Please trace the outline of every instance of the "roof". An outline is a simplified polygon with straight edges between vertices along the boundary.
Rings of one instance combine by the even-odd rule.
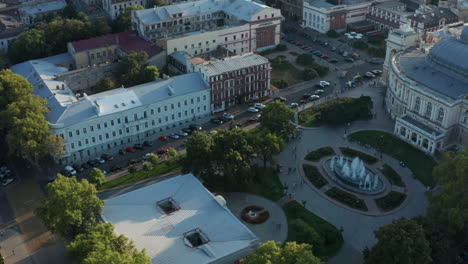
[[[159,7],[135,11],[135,16],[137,16],[143,24],[153,24],[173,19],[171,15],[182,13],[182,17],[194,16],[196,15],[211,14],[217,12],[223,12],[236,17],[241,20],[247,21],[251,21],[252,16],[265,9],[274,9],[260,3],[248,0],[199,0],[197,1],[190,1]]]
[[[204,64],[202,66],[205,70],[206,74],[211,76],[246,68],[251,66],[262,65],[268,63],[268,59],[265,58],[255,53],[246,53],[246,54],[230,57],[225,58],[221,60],[200,62],[199,64]]]
[[[64,9],[67,5],[66,1],[64,0],[54,0],[56,1],[44,2],[46,3],[41,3],[34,5],[30,5],[19,8],[20,13],[22,12],[28,15],[33,15],[45,13]]]
[[[307,1],[309,5],[317,8],[322,8],[327,9],[335,6],[327,2],[319,0],[310,0],[312,1]]]
[[[411,117],[407,115],[404,115],[401,119],[422,130],[431,135],[438,136],[442,134],[441,132],[434,129],[430,127]]]
[[[126,53],[133,51],[144,51],[151,57],[163,51],[161,47],[154,45],[150,42],[143,39],[144,38],[139,37],[137,33],[133,31],[128,31],[114,34],[110,34],[89,39],[76,41],[71,43],[76,52],[81,52],[109,46],[114,45],[118,45],[120,49]]]
[[[8,15],[0,14],[0,39],[9,38],[16,36],[25,31],[29,29],[29,26],[16,20],[15,17]]]
[[[107,200],[101,214],[103,219],[107,222],[112,222],[115,227],[115,232],[124,235],[133,240],[138,249],[146,248],[146,253],[154,264],[202,264],[216,262],[226,257],[249,249],[253,250],[258,244],[258,238],[232,214],[226,206],[224,198],[220,196],[214,196],[191,174],[186,174],[168,179]],[[184,238],[184,233],[198,229],[208,238],[209,242],[199,247],[190,247],[188,242]],[[181,209],[166,215],[157,205],[158,202],[169,198]]]
[[[419,23],[430,24],[436,24],[438,25],[440,20],[443,19],[447,20],[447,23],[453,21],[458,21],[458,16],[451,11],[447,8],[431,7],[424,7],[423,9],[421,8],[417,10],[413,13],[410,15],[406,17],[411,20]]]
[[[47,100],[50,111],[47,115],[47,119],[50,124],[62,124],[66,126],[75,124],[101,116],[119,112],[143,105],[151,104],[198,91],[209,90],[208,86],[203,80],[199,73],[193,73],[176,76],[167,80],[157,81],[151,82],[128,88],[119,88],[96,94],[83,97],[78,100],[65,81],[55,80],[55,76],[68,71],[68,68],[56,66],[56,64],[67,64],[58,60],[68,60],[67,56],[58,55],[51,59],[49,58],[24,62],[11,67],[12,71],[25,77],[34,87],[34,93]]]

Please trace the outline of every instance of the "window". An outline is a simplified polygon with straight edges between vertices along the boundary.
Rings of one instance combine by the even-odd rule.
[[[72,132],[69,132],[69,137],[72,137]]]
[[[415,101],[414,110],[417,112],[421,111],[420,110],[421,101],[419,97],[417,97]]]
[[[90,126],[91,133],[92,132],[94,131],[94,126]]]
[[[99,135],[99,140],[102,141],[102,135]]]
[[[167,106],[168,105],[164,106],[164,110],[167,111]]]
[[[156,203],[159,208],[166,214],[169,214],[178,211],[180,208],[175,201],[171,198],[166,198],[166,199],[159,201]]]
[[[109,134],[107,133],[105,135],[107,140],[109,138]]]
[[[174,104],[171,104],[171,109],[174,109]]]
[[[154,109],[151,109],[150,112],[151,115],[154,115]]]
[[[444,114],[445,114],[444,110],[441,106],[441,108],[439,108],[437,120],[439,123],[442,123],[444,118]]]
[[[73,150],[75,146],[74,143],[71,143],[71,147]]]
[[[104,122],[104,127],[107,128],[107,122]]]
[[[111,126],[114,126],[114,120],[111,120]]]
[[[97,128],[100,129],[101,129],[101,128],[100,124],[97,124]]]
[[[426,110],[425,115],[426,116],[430,118],[432,114],[432,103],[428,102],[426,106]]]
[[[95,137],[92,137],[92,142],[95,143]]]
[[[125,123],[128,123],[128,119],[129,118],[125,117]]]
[[[115,131],[113,131],[112,134],[113,137],[117,136],[116,135]]]
[[[191,99],[191,104],[195,103],[194,102],[194,99],[192,97]]]
[[[85,128],[83,128],[83,133],[86,134],[87,133],[87,129]]]
[[[117,120],[118,125],[119,124],[121,124],[121,119],[119,117]]]
[[[210,241],[206,235],[198,228],[197,229],[184,233],[184,239],[186,246],[193,248],[196,248],[200,246],[209,242]]]
[[[159,106],[157,109],[158,113],[162,112],[161,111]]]
[[[137,114],[134,114],[134,120],[137,120],[138,118]]]

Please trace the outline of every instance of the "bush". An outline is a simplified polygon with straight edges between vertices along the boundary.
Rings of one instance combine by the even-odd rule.
[[[334,30],[330,30],[326,32],[326,35],[331,38],[337,38],[341,35],[339,33]]]
[[[385,48],[377,48],[372,47],[368,48],[368,51],[369,55],[376,57],[378,57],[385,58],[386,52]]]
[[[153,164],[151,162],[145,161],[147,162],[144,162],[142,166],[143,170],[148,171],[152,169],[153,168]]]
[[[328,222],[316,215],[311,212],[305,208],[296,201],[293,201],[286,204],[283,208],[287,217],[289,230],[288,231],[288,236],[287,241],[296,241],[300,239],[295,236],[297,233],[295,227],[290,227],[294,220],[299,219],[312,228],[323,238],[324,246],[323,251],[317,253],[317,257],[325,258],[333,256],[339,251],[343,244],[343,240],[341,232],[334,226]],[[296,224],[297,227],[297,221]]]
[[[302,71],[302,76],[303,80],[307,81],[310,80],[311,80],[317,77],[318,76],[319,76],[317,72],[316,70],[315,72],[315,70],[311,68],[307,68]]]
[[[325,192],[326,196],[327,195],[335,200],[336,200],[352,208],[364,211],[368,211],[368,209],[364,201],[364,200],[361,199],[352,194],[342,190],[336,187],[334,187]]]
[[[271,82],[271,84],[279,89],[287,88],[289,85],[287,81],[283,80],[272,79]]]
[[[367,43],[361,40],[357,40],[359,41],[356,41],[351,45],[355,48],[360,50],[364,50],[368,48],[369,47]]]
[[[385,37],[383,36],[368,36],[368,43],[376,46],[384,46],[385,44]]]
[[[406,197],[406,194],[398,192],[392,191],[383,197],[375,199],[376,204],[381,210],[385,211],[389,211],[396,208],[402,204]]]
[[[287,50],[287,46],[284,44],[278,44],[275,49],[277,51],[285,51]]]
[[[302,244],[304,243],[312,245],[312,250],[315,255],[319,255],[323,252],[324,248],[324,238],[311,226],[307,224],[304,220],[300,219],[295,219],[288,223],[288,232],[292,238],[293,236],[296,242]]]
[[[151,153],[147,159],[147,161],[151,163],[152,165],[156,165],[157,164],[159,160],[159,156],[153,153]]]
[[[346,156],[351,157],[358,157],[365,162],[369,164],[373,164],[377,162],[379,160],[373,156],[367,154],[356,150],[348,147],[340,147],[341,152]]]
[[[306,155],[305,159],[311,161],[319,161],[322,157],[334,155],[336,154],[332,147],[326,146],[328,147],[323,147],[315,150],[311,152]]]
[[[312,69],[313,69],[317,72],[320,77],[326,76],[329,71],[329,67],[320,65],[320,64],[315,63],[312,65]]]
[[[128,172],[131,173],[135,173],[137,170],[136,166],[132,164],[128,166]]]
[[[406,186],[400,175],[392,168],[386,164],[385,165],[384,163],[383,168],[381,171],[382,173],[387,179],[390,183],[397,186],[404,187]]]
[[[310,66],[314,65],[314,58],[312,54],[308,53],[303,53],[296,58],[296,62],[300,65],[305,66]]]
[[[308,179],[316,188],[320,188],[328,184],[328,182],[314,165],[303,164],[303,168],[305,175]]]

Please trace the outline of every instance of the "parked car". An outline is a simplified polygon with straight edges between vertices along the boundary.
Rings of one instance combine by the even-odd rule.
[[[15,180],[11,178],[7,178],[9,179],[4,179],[6,180],[2,181],[2,186],[4,187],[13,182]]]
[[[125,155],[126,153],[126,151],[122,149],[120,149],[119,152],[120,155]]]
[[[105,162],[105,160],[99,157],[95,158],[94,160],[100,164],[104,164]]]
[[[316,89],[318,90],[315,90],[314,94],[317,95],[321,94],[325,91],[321,89]]]
[[[302,98],[303,99],[307,99],[313,94],[309,94],[307,93],[303,95]]]
[[[83,172],[84,170],[84,168],[79,164],[74,164],[72,165],[73,169],[75,169],[76,172]]]
[[[109,170],[109,172],[114,172],[119,170],[122,169],[122,166],[118,165],[113,165],[115,166],[111,166]]]
[[[322,56],[322,53],[319,51],[316,52],[312,54],[315,55],[318,57]]]
[[[153,153],[145,153],[143,156],[144,161],[145,160]]]
[[[144,140],[143,145],[149,147],[153,146],[153,143],[150,141],[145,141]]]
[[[329,59],[328,62],[331,63],[336,63],[339,61],[337,59],[331,58],[333,59]]]
[[[222,124],[223,122],[224,121],[218,118],[212,118],[211,121],[212,123],[217,124]]]
[[[69,166],[67,166],[63,169],[68,172],[71,176],[73,176],[77,174],[76,170],[71,166],[67,165]]]
[[[320,56],[321,59],[327,59],[330,57],[328,56],[324,54],[325,55]]]
[[[170,134],[169,137],[173,139],[179,139],[179,136],[177,134],[173,133],[174,134]]]
[[[95,160],[89,160],[87,163],[88,165],[92,167],[96,167],[96,166],[100,165],[99,162],[98,162]]]
[[[366,72],[364,76],[366,78],[370,79],[376,77],[373,73],[369,72]]]
[[[297,103],[291,103],[290,105],[289,103],[289,108],[293,109],[298,107],[300,105]]]
[[[257,121],[255,117],[251,117],[249,118],[248,118],[247,122],[252,123],[257,122]]]
[[[259,121],[261,117],[261,114],[259,114],[256,116],[256,120]]]
[[[376,76],[380,76],[383,72],[380,70],[371,70],[371,74],[372,73]]]
[[[192,134],[194,131],[192,129],[188,128],[183,128],[182,131],[188,133],[188,134]]]
[[[139,160],[135,159],[131,159],[128,163],[128,165],[133,165],[139,163]]]
[[[113,156],[107,154],[103,154],[102,153],[101,158],[107,161],[110,161],[114,159]]]
[[[258,109],[254,107],[249,107],[248,110],[249,112],[253,112],[254,113],[259,112],[259,109]]]
[[[211,136],[217,133],[217,131],[216,130],[212,130],[206,134],[209,136]]]
[[[343,58],[344,57],[347,57],[348,55],[348,51],[347,53],[346,51],[342,53]]]
[[[169,148],[161,148],[157,150],[156,153],[158,155],[162,155],[168,152],[169,152]]]
[[[126,147],[125,151],[126,149],[126,152],[128,152],[132,153],[136,151],[136,149],[131,147]]]
[[[302,105],[307,103],[307,101],[302,99],[299,101],[299,105]]]
[[[309,99],[309,100],[313,101],[316,100],[317,100],[321,97],[318,95],[311,95]]]
[[[167,141],[170,139],[166,136],[161,136],[158,138],[162,141]]]
[[[275,97],[274,100],[276,101],[280,101],[284,103],[285,101],[286,103],[286,98],[279,96],[280,97]]]
[[[202,127],[196,124],[191,124],[189,125],[189,129],[191,129],[193,131],[201,131],[202,129]]]
[[[353,63],[354,61],[354,59],[350,58],[345,58],[345,61],[349,63]]]
[[[81,163],[81,167],[85,169],[88,169],[92,167],[87,163],[83,163],[82,165]]]
[[[325,87],[330,86],[330,83],[326,81],[320,81],[319,84],[321,87]]]
[[[177,135],[179,136],[183,136],[184,137],[188,136],[188,133],[185,132],[181,130],[181,131],[176,132]]]
[[[135,144],[134,147],[135,149],[140,150],[144,149],[143,145],[141,144]]]
[[[399,161],[399,163],[402,167],[406,167],[406,165],[403,161]]]
[[[253,107],[254,107],[261,110],[262,109],[266,107],[267,106],[261,103],[255,103]]]
[[[4,168],[0,173],[0,179],[4,178],[10,174],[11,172],[10,170],[5,167],[1,167]]]
[[[338,49],[334,46],[332,46],[331,49],[332,51],[336,51]]]
[[[228,114],[229,113],[224,113],[223,115],[223,119],[224,118],[228,120],[233,120],[234,119],[234,115]]]

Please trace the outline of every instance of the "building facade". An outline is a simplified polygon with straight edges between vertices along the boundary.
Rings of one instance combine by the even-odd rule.
[[[280,43],[281,23],[282,17],[279,10],[248,0],[200,0],[136,11],[132,12],[132,23],[142,37],[148,40],[153,40],[167,51],[168,55],[174,52],[183,51],[192,56],[210,52],[221,46],[236,54],[271,48]]]
[[[12,41],[18,38],[19,34],[29,29],[29,26],[16,20],[17,19],[12,16],[6,15],[0,15],[0,49],[7,53],[8,49],[8,48]]]
[[[310,1],[305,1],[303,8],[303,19],[302,26],[310,28],[321,33],[325,33],[330,30],[336,30],[345,29],[347,25],[353,23],[365,20],[367,12],[370,2],[355,3],[339,5],[333,5],[327,2],[319,0],[312,0]]]
[[[192,73],[178,76],[165,80],[156,81],[129,88],[119,88],[97,94],[80,96],[73,93],[65,81],[56,80],[55,76],[69,70],[43,60],[35,60],[26,62],[13,66],[12,70],[28,79],[34,85],[34,93],[47,100],[50,111],[47,116],[50,128],[57,135],[64,138],[64,156],[56,161],[62,164],[68,164],[85,162],[104,153],[112,154],[123,148],[148,140],[153,140],[168,130],[196,120],[210,114],[210,89],[199,73]]]
[[[130,6],[131,5],[140,5],[146,8],[147,2],[146,0],[103,0],[102,2],[102,6],[103,8],[111,19],[112,20],[116,19],[121,13],[125,12],[126,7]]]
[[[468,26],[465,26],[460,36],[443,38],[434,45],[419,47],[419,35],[412,29],[407,27],[393,31],[387,41],[387,51],[384,69],[384,79],[388,87],[385,100],[386,109],[396,121],[394,134],[418,148],[431,154],[455,145],[468,145],[468,60],[464,59],[468,57]]]
[[[36,4],[27,5],[18,9],[19,15],[21,22],[29,24],[34,24],[35,20],[40,18],[45,15],[52,13],[57,14],[63,10],[67,5],[66,0],[54,0],[56,1],[44,2],[40,2]]]
[[[281,8],[281,11],[283,15],[291,18],[297,21],[302,21],[303,17],[303,9],[305,1],[303,0],[279,0]]]
[[[378,2],[374,3],[369,7],[369,11],[367,15],[367,20],[377,25],[377,30],[387,31],[391,31],[399,28],[402,19],[410,15],[410,12],[406,12],[406,4],[399,1],[392,1]]]

